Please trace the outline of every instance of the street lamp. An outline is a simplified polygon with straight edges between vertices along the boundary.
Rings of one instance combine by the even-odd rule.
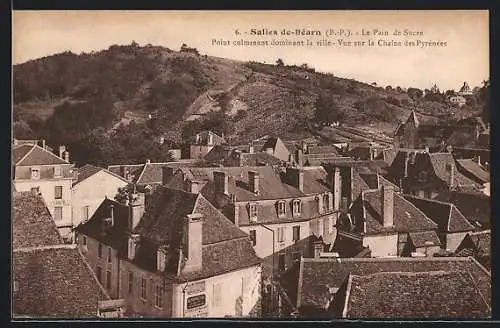
[[[271,282],[272,280],[271,287],[271,296],[273,311],[274,313],[275,307],[275,294],[274,290],[275,272],[275,230],[271,229],[263,224],[258,224],[267,230],[271,231],[272,233],[272,277]]]

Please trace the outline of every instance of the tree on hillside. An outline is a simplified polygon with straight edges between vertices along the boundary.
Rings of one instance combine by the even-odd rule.
[[[340,109],[338,105],[330,94],[326,93],[321,93],[317,98],[315,102],[315,113],[314,120],[319,123],[326,124],[331,123],[342,120],[345,116],[344,112]]]
[[[276,65],[281,67],[284,66],[284,61],[280,58],[278,58],[276,62]]]
[[[408,96],[414,100],[421,98],[424,94],[422,90],[417,88],[408,88],[407,92]]]

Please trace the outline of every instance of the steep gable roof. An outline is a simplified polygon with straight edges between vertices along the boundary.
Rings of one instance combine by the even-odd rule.
[[[49,212],[41,195],[30,192],[20,192],[13,195],[12,210],[12,244],[13,248],[30,247],[45,246],[62,244],[63,241]]]
[[[109,296],[99,283],[90,266],[78,249],[76,245],[57,245],[51,246],[28,248],[18,248],[13,251],[13,278],[18,287],[17,291],[13,291],[13,309],[14,315],[26,315],[32,317],[82,318],[97,317],[98,301],[109,300]]]
[[[318,309],[326,309],[333,298],[328,288],[340,288],[350,274],[359,275],[367,275],[382,272],[417,272],[440,271],[450,272],[459,271],[469,271],[487,304],[491,307],[491,274],[472,257],[436,257],[416,258],[400,257],[398,258],[356,258],[334,259],[314,259],[302,258],[300,268],[298,285],[297,308],[310,307]]]
[[[486,318],[491,317],[491,308],[482,296],[469,272],[459,271],[449,272],[445,271],[431,271],[427,272],[391,272],[375,273],[368,275],[350,275],[349,283],[343,316],[349,318],[449,318]]]
[[[439,230],[447,232],[456,232],[471,231],[475,229],[475,228],[456,207],[456,206],[452,204],[430,199],[417,197],[408,195],[404,195],[405,199],[409,201],[421,210],[432,220],[438,225]]]
[[[458,165],[458,169],[465,175],[476,182],[481,184],[485,183],[490,182],[490,173],[480,167],[478,163],[475,162],[471,159],[458,159],[457,161]]]
[[[435,231],[423,231],[419,232],[411,232],[409,233],[409,237],[414,247],[418,248],[421,247],[434,246],[438,246],[442,245]]]
[[[34,145],[30,144],[22,144],[24,145],[14,146],[12,149],[12,164],[15,164],[21,160],[27,153],[33,149]]]
[[[48,165],[65,164],[69,164],[69,163],[47,150],[42,148],[38,145],[34,145],[28,152],[15,163],[15,165],[23,166],[40,165]],[[22,152],[20,151],[16,156],[17,156]],[[23,145],[19,147],[24,147]]]

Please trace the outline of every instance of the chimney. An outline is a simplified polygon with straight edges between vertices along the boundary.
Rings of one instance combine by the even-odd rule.
[[[183,269],[183,273],[194,272],[202,269],[202,246],[203,224],[203,216],[197,212],[192,214],[188,214],[185,220],[185,224],[184,245],[183,249],[187,258]]]
[[[233,222],[236,227],[240,226],[239,225],[239,210],[240,210],[239,206],[236,202],[236,200],[235,198],[234,205],[234,222]]]
[[[408,176],[408,171],[409,157],[409,153],[407,153],[409,152],[405,153],[404,171],[404,177],[407,178]]]
[[[64,145],[60,145],[59,148],[59,156],[60,158],[64,158],[64,152],[66,151],[66,147]]]
[[[336,211],[340,210],[341,194],[341,177],[340,170],[339,166],[334,168],[333,177],[333,207],[334,211]]]
[[[114,219],[114,206],[112,203],[110,206],[110,217],[111,223],[110,221],[110,226],[113,227],[115,222]]]
[[[42,144],[42,148],[45,149],[46,149],[46,143],[45,139],[43,139],[41,140]]]
[[[189,192],[191,193],[195,193],[196,194],[200,192],[201,188],[201,183],[198,181],[193,180],[191,181],[190,182],[190,188]]]
[[[303,157],[303,153],[304,153],[303,149],[297,149],[296,152],[296,157],[297,165],[300,167],[302,167],[304,163]]]
[[[174,174],[174,168],[170,167],[163,167],[162,170],[162,184],[165,185],[168,183],[173,176]]]
[[[314,256],[315,259],[319,259],[320,258],[320,254],[323,250],[323,244],[321,240],[317,240],[313,242]]]
[[[221,171],[214,171],[213,174],[214,178],[215,192],[219,194],[223,194],[227,195],[228,193],[228,177],[225,172]]]
[[[208,140],[207,145],[213,145],[213,136],[212,132],[208,132]]]
[[[450,179],[449,184],[450,188],[454,187],[455,170],[455,165],[452,164],[454,163],[449,163]]]
[[[137,234],[132,234],[129,236],[128,243],[128,258],[129,260],[133,260],[134,259],[137,252],[140,239],[140,236]]]
[[[390,227],[394,226],[394,187],[391,185],[383,185],[382,188],[382,209],[383,227]]]
[[[250,191],[256,194],[260,193],[259,192],[259,185],[260,177],[259,172],[253,171],[249,171],[248,173],[249,185]]]
[[[162,245],[158,247],[157,252],[157,271],[162,272],[164,272],[166,268],[167,256],[168,252],[168,248],[166,245]]]
[[[303,191],[304,183],[304,172],[302,168],[295,168],[287,167],[286,170],[286,174],[288,178],[289,184],[297,188],[301,191]]]
[[[147,159],[146,162],[146,164],[150,164],[151,163],[150,159]]]
[[[70,157],[69,157],[70,155],[68,151],[65,151],[64,154],[64,160],[69,163]]]
[[[145,210],[145,194],[143,193],[136,193],[132,194],[133,199],[129,204],[129,225],[130,231],[133,231],[141,219],[144,214]]]

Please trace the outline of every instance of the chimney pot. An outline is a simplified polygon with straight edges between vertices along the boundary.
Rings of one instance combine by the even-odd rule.
[[[60,145],[59,148],[59,156],[60,158],[64,158],[64,152],[66,151],[66,147],[64,145]]]
[[[70,155],[68,151],[65,151],[64,154],[64,160],[69,163],[70,159]]]

